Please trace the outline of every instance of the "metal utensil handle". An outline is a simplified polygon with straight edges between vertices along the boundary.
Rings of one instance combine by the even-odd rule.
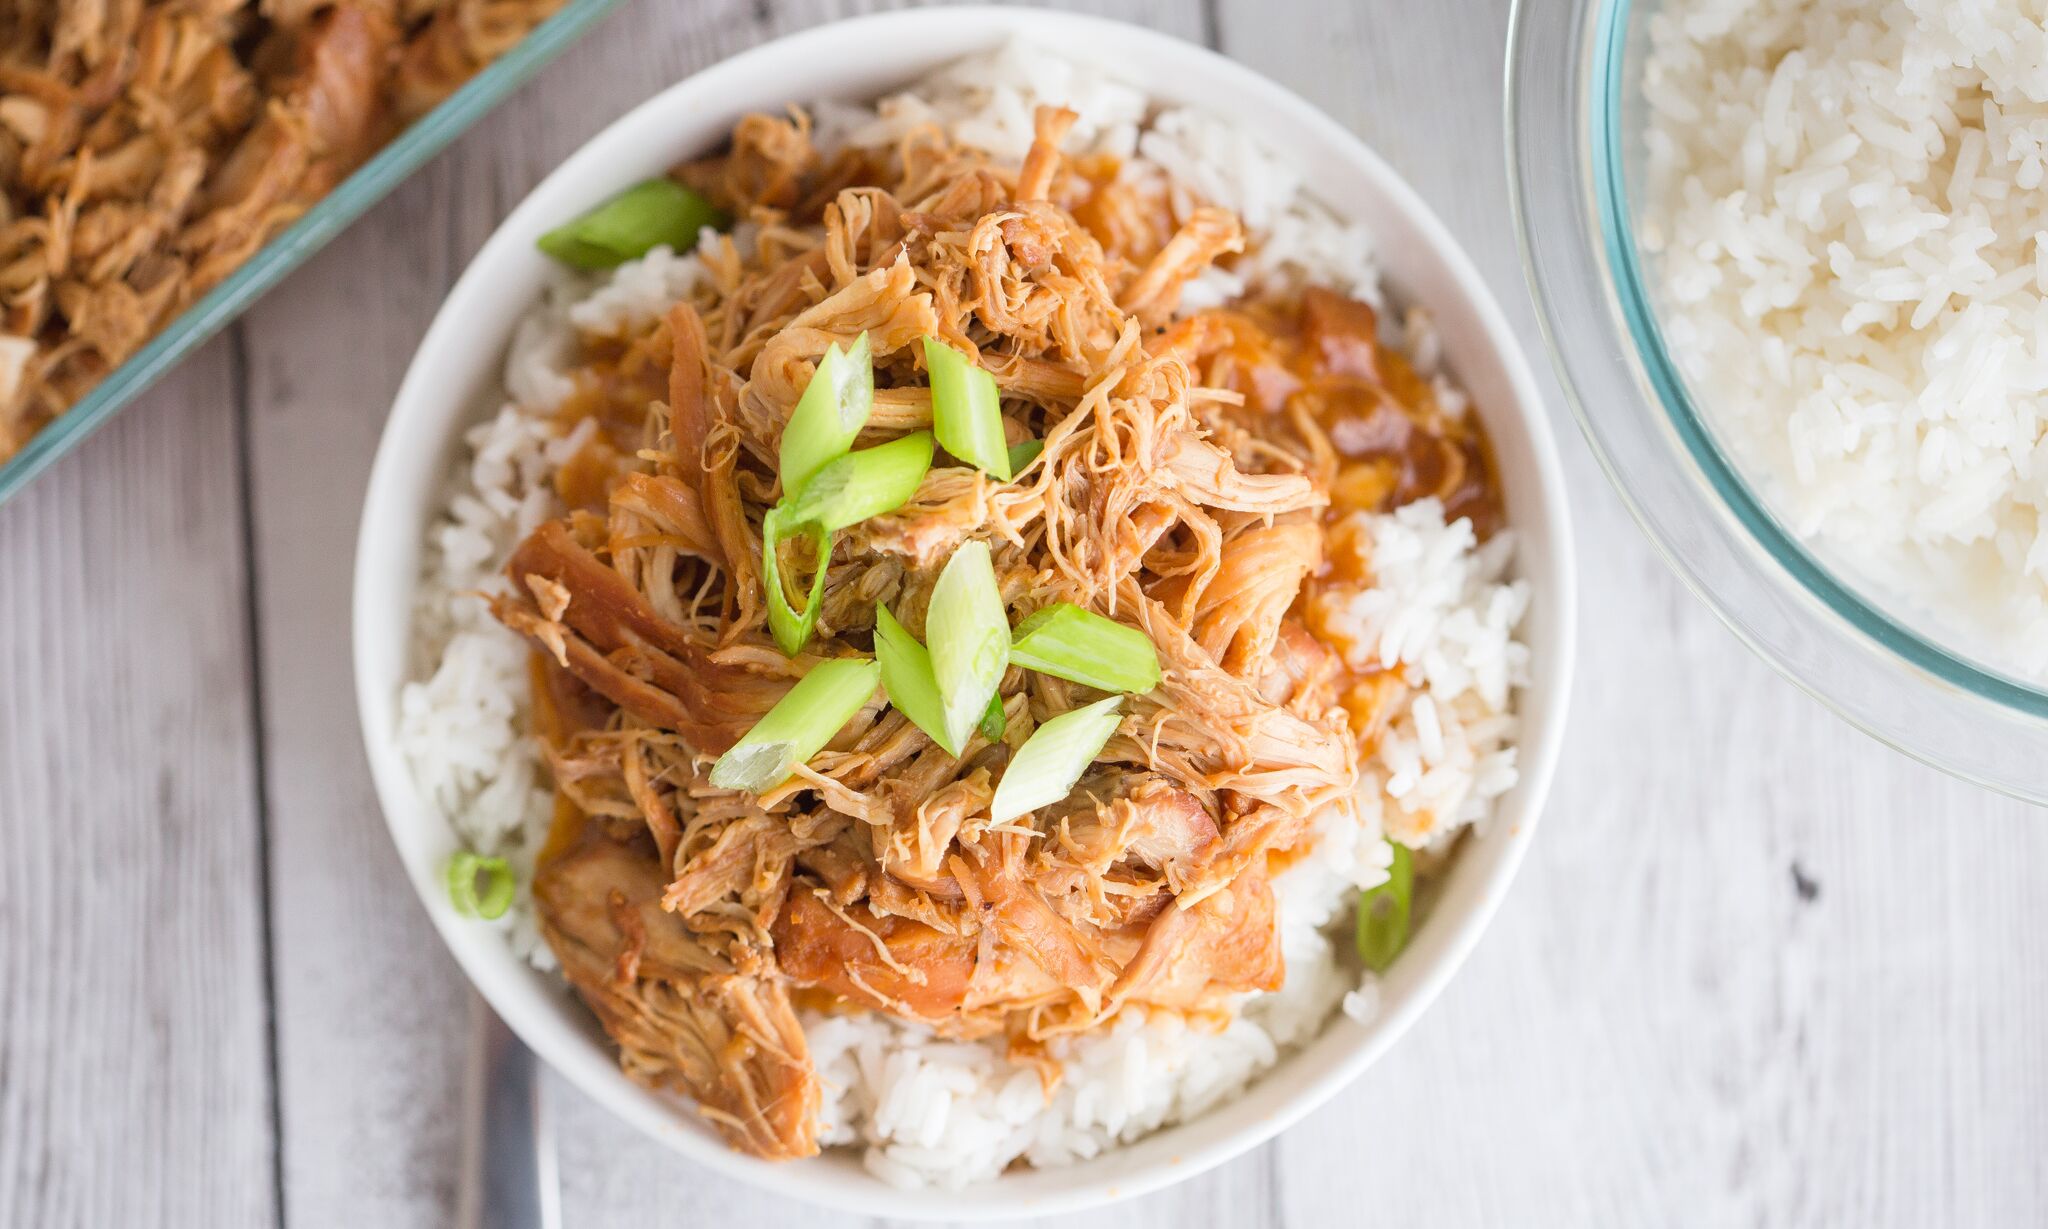
[[[541,1099],[542,1093],[535,1057],[485,1003],[475,1004],[472,1035],[470,1104],[472,1109],[460,1223],[478,1229],[560,1229],[559,1187],[552,1125]]]

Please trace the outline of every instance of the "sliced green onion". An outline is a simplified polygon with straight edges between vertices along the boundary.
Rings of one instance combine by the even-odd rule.
[[[1144,632],[1069,603],[1058,603],[1035,612],[1017,627],[1009,658],[1027,668],[1103,690],[1145,693],[1157,687],[1161,676],[1156,648]]]
[[[950,754],[959,756],[961,744],[949,736],[944,725],[944,710],[928,650],[900,624],[886,608],[878,604],[876,608],[875,651],[881,670],[881,678],[890,703]]]
[[[815,755],[870,699],[880,681],[881,665],[870,659],[836,657],[816,664],[736,743],[714,764],[709,781],[716,788],[762,793],[787,781],[795,768]]]
[[[996,788],[991,805],[992,821],[1000,823],[1064,799],[1121,723],[1121,696],[1112,696],[1052,718],[1037,727],[1010,762]]]
[[[795,656],[810,637],[822,607],[831,550],[831,534],[814,524],[794,523],[779,504],[767,513],[763,525],[763,581],[767,594],[767,614],[772,635],[786,655]],[[815,569],[803,608],[800,612],[792,607],[782,571],[780,555],[783,544],[799,538],[808,540],[812,547]]]
[[[942,723],[952,745],[963,745],[983,717],[1008,663],[1010,640],[1006,611],[993,572],[988,544],[977,540],[964,543],[955,550],[934,586],[926,619],[927,640],[943,710]]]
[[[1010,446],[1007,450],[1011,473],[1013,477],[1024,469],[1044,451],[1044,443],[1043,439],[1029,439]]]
[[[485,857],[463,850],[452,857],[446,869],[447,886],[452,905],[461,916],[495,919],[503,915],[512,902],[515,889],[514,876],[505,859],[497,857]]]
[[[864,331],[847,350],[833,343],[818,364],[783,431],[779,451],[778,469],[785,497],[793,496],[823,464],[847,453],[870,415],[874,392],[871,348],[868,336]]]
[[[989,704],[982,718],[978,731],[984,739],[992,743],[1002,739],[1007,729],[1007,714],[1000,694],[991,695]]]
[[[793,524],[814,524],[827,532],[841,529],[897,508],[914,494],[930,466],[933,450],[933,433],[920,431],[877,446],[845,454],[823,464],[783,506],[787,519]]]
[[[579,269],[612,268],[664,244],[680,253],[693,250],[704,227],[723,228],[731,219],[703,197],[671,179],[659,178],[642,182],[583,215],[542,235],[536,244],[545,254]]]
[[[1006,482],[1012,472],[1001,419],[998,388],[992,375],[974,364],[967,355],[927,335],[924,346],[933,406],[933,424],[940,444],[954,456]]]
[[[1391,843],[1393,857],[1387,881],[1365,892],[1358,901],[1356,921],[1356,949],[1363,963],[1374,972],[1384,972],[1404,948],[1409,938],[1413,883],[1413,863],[1410,849],[1398,843]]]

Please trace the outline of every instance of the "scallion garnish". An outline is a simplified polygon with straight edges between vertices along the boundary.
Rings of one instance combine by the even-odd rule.
[[[719,758],[710,773],[710,783],[717,788],[762,793],[784,783],[797,766],[808,761],[851,719],[872,696],[880,680],[881,666],[872,659],[834,658],[815,664],[745,735]]]
[[[882,682],[891,704],[951,755],[959,756],[962,744],[949,736],[944,723],[944,709],[928,650],[900,624],[886,608],[877,604],[874,638],[876,658],[880,665]]]
[[[967,355],[927,335],[924,346],[932,398],[934,427],[939,443],[954,456],[1006,482],[1013,473],[1001,419],[998,388],[992,375],[974,364]]]
[[[942,723],[951,745],[962,746],[981,720],[1002,679],[1009,658],[1010,638],[1005,607],[993,573],[990,551],[985,541],[963,542],[948,561],[934,586],[926,619],[926,632],[934,676],[942,701]]]
[[[933,450],[932,432],[920,431],[877,446],[841,455],[824,463],[782,507],[787,523],[815,525],[829,533],[897,508],[914,494],[930,466]]]
[[[1007,453],[1012,478],[1019,473],[1044,451],[1044,441],[1040,439],[1030,439],[1009,446]]]
[[[767,615],[772,635],[786,655],[795,656],[807,641],[821,611],[831,553],[831,533],[813,524],[795,523],[781,504],[768,511],[763,521],[763,581],[767,596]],[[781,555],[783,544],[801,539],[810,542],[815,570],[801,612],[792,607],[783,574]]]
[[[873,404],[873,369],[869,337],[864,331],[846,350],[832,343],[817,365],[783,431],[779,451],[778,468],[785,497],[793,496],[822,465],[848,452],[868,418]]]
[[[1374,972],[1384,972],[1404,948],[1409,937],[1413,884],[1413,863],[1410,849],[1398,843],[1390,843],[1394,854],[1387,881],[1363,893],[1357,905],[1355,945],[1362,962]]]
[[[1009,659],[1027,668],[1103,690],[1145,693],[1156,687],[1161,679],[1156,647],[1144,632],[1069,603],[1059,603],[1034,612],[1016,628]]]
[[[978,731],[984,739],[992,743],[1002,739],[1007,729],[1007,715],[1000,693],[991,696],[989,704],[983,715]]]
[[[999,824],[1065,798],[1121,723],[1121,696],[1112,696],[1052,718],[1037,727],[1009,763],[997,785],[991,805],[991,819]]]
[[[495,919],[503,915],[512,902],[515,889],[514,877],[505,859],[498,857],[484,857],[468,851],[460,851],[451,858],[446,871],[447,888],[455,911],[465,917]]]
[[[704,227],[723,228],[730,218],[698,193],[668,178],[658,178],[642,182],[583,215],[542,235],[536,243],[542,252],[579,269],[612,268],[664,244],[681,253],[694,248]]]

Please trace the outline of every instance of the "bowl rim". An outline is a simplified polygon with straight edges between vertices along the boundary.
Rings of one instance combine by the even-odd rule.
[[[979,6],[878,13],[834,22],[763,43],[699,71],[632,108],[569,155],[515,206],[455,282],[411,362],[379,445],[365,497],[354,572],[352,647],[358,709],[380,809],[420,901],[465,976],[524,1042],[597,1103],[690,1159],[743,1181],[839,1209],[895,1218],[972,1220],[1065,1213],[1155,1190],[1229,1159],[1263,1142],[1334,1095],[1394,1044],[1461,966],[1507,892],[1541,815],[1561,748],[1576,662],[1576,561],[1565,479],[1543,400],[1507,317],[1466,254],[1415,192],[1357,137],[1291,91],[1209,50],[1126,22],[1041,10]],[[473,412],[453,416],[439,440],[420,434],[435,401],[449,401],[434,355],[472,325],[468,308],[483,304],[492,270],[529,259],[530,238],[545,226],[535,209],[576,177],[599,169],[624,142],[696,104],[718,111],[715,100],[803,58],[843,56],[855,41],[990,48],[1014,38],[1096,50],[1079,58],[1099,61],[1110,47],[1220,94],[1270,111],[1367,181],[1377,199],[1346,213],[1381,208],[1419,236],[1446,281],[1440,294],[1470,318],[1470,351],[1490,357],[1502,395],[1484,408],[1492,421],[1515,423],[1523,439],[1520,486],[1509,497],[1539,514],[1537,523],[1512,522],[1523,538],[1523,567],[1532,553],[1548,565],[1531,605],[1545,630],[1537,685],[1518,693],[1520,781],[1455,876],[1460,899],[1454,914],[1447,899],[1385,981],[1391,1004],[1368,1029],[1339,1014],[1316,1038],[1253,1081],[1240,1098],[1090,1161],[962,1188],[899,1190],[859,1170],[812,1161],[779,1165],[740,1155],[622,1076],[610,1049],[591,1040],[589,1024],[567,1029],[535,988],[539,973],[504,968],[509,953],[499,933],[456,917],[441,891],[432,828],[448,828],[417,794],[395,738],[395,678],[405,678],[410,614],[393,624],[390,606],[416,588],[420,540],[438,501],[446,466],[416,454],[451,450]],[[921,56],[927,68],[959,53]],[[491,352],[501,357],[509,330],[498,335]],[[1163,1141],[1193,1142],[1169,1154]]]

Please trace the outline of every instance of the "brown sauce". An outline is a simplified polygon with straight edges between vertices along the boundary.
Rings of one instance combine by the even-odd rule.
[[[560,672],[553,661],[538,650],[529,655],[529,691],[531,698],[531,729],[544,747],[561,747],[572,732],[562,707],[557,701],[557,677]],[[545,867],[575,846],[582,836],[588,817],[560,788],[556,788],[549,830],[537,857],[537,865]]]
[[[558,425],[566,434],[586,420],[596,419],[597,431],[585,445],[558,469],[553,483],[566,508],[605,512],[610,489],[626,470],[632,453],[648,439],[650,405],[666,401],[671,345],[668,330],[662,326],[628,343],[608,338],[584,336],[575,387],[553,414]]]
[[[1385,512],[1433,495],[1443,502],[1447,521],[1468,516],[1482,541],[1500,528],[1505,516],[1487,440],[1475,416],[1447,414],[1432,386],[1400,351],[1379,342],[1377,315],[1369,305],[1322,288],[1310,288],[1296,302],[1254,303],[1197,316],[1220,344],[1203,359],[1204,382],[1242,395],[1247,416],[1278,417],[1299,406],[1313,416],[1337,457],[1332,487],[1331,520],[1355,511]]]

